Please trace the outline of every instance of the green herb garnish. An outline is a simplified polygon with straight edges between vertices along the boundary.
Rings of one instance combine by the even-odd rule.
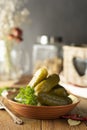
[[[20,88],[19,92],[15,98],[16,101],[21,103],[24,104],[33,105],[37,105],[38,101],[37,100],[37,96],[35,94],[34,89],[29,86],[26,87],[24,88],[25,87],[21,88]]]

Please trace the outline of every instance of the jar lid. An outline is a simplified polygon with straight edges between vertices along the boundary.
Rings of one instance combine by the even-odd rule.
[[[47,44],[51,43],[50,42],[50,38],[46,35],[42,35],[37,37],[37,42],[44,45]]]
[[[37,39],[37,43],[39,43],[43,45],[50,44],[54,44],[60,42],[62,42],[62,37],[54,36],[40,35],[42,36],[38,36]]]

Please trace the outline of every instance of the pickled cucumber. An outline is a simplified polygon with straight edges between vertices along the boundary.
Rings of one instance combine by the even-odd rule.
[[[33,87],[37,86],[36,85],[47,77],[48,73],[47,69],[44,67],[43,67],[38,70],[36,72],[31,80],[28,85],[28,86]]]
[[[55,95],[53,95],[43,92],[44,93],[39,93],[37,99],[38,97],[38,101],[42,104],[40,105],[52,106],[56,106],[67,105],[72,103],[72,100],[68,97],[60,97],[59,95],[59,97]]]
[[[69,95],[65,88],[58,84],[58,85],[55,86],[49,93],[59,96],[68,96]]]
[[[53,74],[49,76],[47,77],[49,78],[47,78],[39,83],[39,84],[36,85],[35,88],[34,88],[36,93],[38,94],[40,92],[48,92],[56,85],[57,85],[60,79],[58,75],[57,74]]]

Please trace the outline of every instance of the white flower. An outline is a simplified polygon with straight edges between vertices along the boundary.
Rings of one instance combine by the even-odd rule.
[[[21,12],[22,17],[23,16],[26,16],[30,14],[31,13],[27,10],[29,9],[24,8]]]
[[[25,19],[27,19],[30,13],[28,9],[23,6],[25,6],[25,2],[28,0],[0,0],[0,38],[2,38],[8,34],[11,28],[16,27],[22,26],[20,25],[28,20]],[[3,26],[3,30],[2,28]]]

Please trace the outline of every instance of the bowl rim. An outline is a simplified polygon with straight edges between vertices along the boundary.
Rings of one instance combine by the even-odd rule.
[[[66,108],[70,106],[77,105],[80,101],[80,99],[76,96],[72,94],[69,95],[69,98],[70,96],[73,102],[70,104],[58,106],[52,106],[38,105],[33,105],[23,104],[15,101],[9,98],[10,95],[14,93],[8,93],[7,97],[6,98],[7,101],[16,105],[18,105],[22,107],[36,108]]]

